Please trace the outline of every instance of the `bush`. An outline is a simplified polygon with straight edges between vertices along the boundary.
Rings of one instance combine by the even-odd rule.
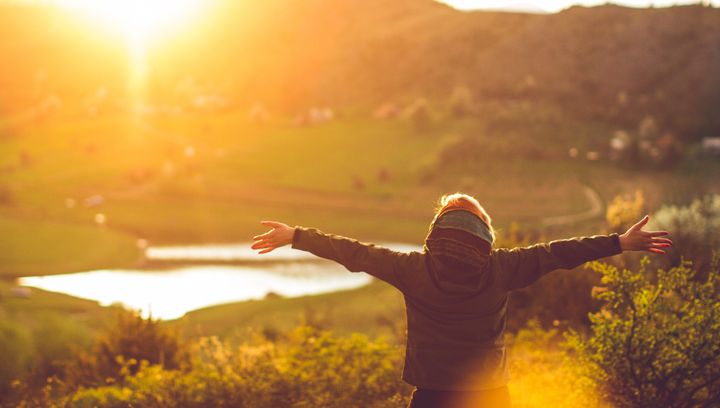
[[[597,302],[591,296],[591,289],[600,282],[598,276],[577,269],[570,271],[559,271],[550,273],[530,286],[511,292],[507,325],[508,330],[514,332],[523,328],[528,321],[537,320],[546,328],[557,322],[566,325],[575,326],[588,324],[587,317],[588,313],[597,309]],[[525,229],[521,229],[517,223],[511,223],[506,230],[497,231],[495,245],[499,248],[512,248],[529,246],[537,242],[547,242],[547,238],[538,231]]]
[[[382,341],[370,341],[363,335],[354,335],[348,338],[339,337],[308,327],[300,327],[293,332],[284,344],[261,342],[234,347],[215,338],[203,338],[194,346],[192,370],[168,370],[159,365],[141,364],[135,375],[128,375],[120,384],[79,390],[50,404],[60,406],[67,404],[78,407],[124,407],[131,406],[154,407],[342,407],[362,406],[367,407],[386,407],[403,405],[410,388],[399,379],[402,356],[397,347]]]
[[[11,206],[15,202],[13,193],[12,192],[8,186],[0,184],[0,206]]]
[[[169,329],[158,321],[151,318],[145,319],[135,312],[122,311],[118,313],[116,322],[107,332],[99,336],[90,352],[84,352],[80,354],[75,362],[68,367],[68,382],[77,385],[99,385],[119,381],[138,372],[143,362],[153,365],[159,365],[168,369],[178,369],[186,362],[187,356],[176,332]]]
[[[654,273],[645,270],[648,262],[646,257],[638,271],[620,270],[613,266],[596,262],[590,267],[602,274],[603,290],[596,291],[596,297],[604,303],[602,310],[591,316],[592,334],[588,339],[573,332],[568,336],[568,344],[571,350],[577,353],[584,375],[595,383],[603,397],[618,407],[685,407],[710,406],[720,400],[720,329],[720,272],[717,261],[705,280],[697,280],[695,271],[686,263],[668,270],[659,269]]]
[[[32,366],[32,338],[31,331],[23,325],[4,319],[0,319],[0,401],[11,392],[12,383],[22,378]]]
[[[714,195],[694,200],[689,206],[664,206],[656,213],[649,223],[648,229],[660,229],[670,231],[674,246],[668,252],[668,256],[663,259],[665,267],[680,265],[683,257],[693,260],[694,268],[703,273],[710,268],[712,260],[712,251],[720,248],[720,195]]]
[[[616,196],[607,208],[606,215],[606,220],[608,228],[611,232],[623,233],[630,227],[636,223],[644,215],[645,207],[645,199],[642,191],[637,190],[633,196]]]
[[[32,340],[33,352],[33,366],[31,372],[25,377],[24,382],[31,387],[36,387],[44,385],[48,378],[63,376],[66,363],[74,359],[79,350],[87,349],[90,345],[92,340],[92,334],[86,326],[76,321],[49,313],[44,315],[38,315],[33,326]]]
[[[459,118],[467,116],[473,113],[474,109],[474,102],[472,92],[466,87],[456,87],[453,91],[450,98],[450,109],[452,116]]]
[[[62,375],[64,363],[74,356],[74,352],[87,344],[88,334],[84,327],[73,320],[62,318],[55,314],[35,311],[31,317],[9,313],[4,315],[0,307],[0,344],[0,402],[15,399],[28,390],[42,388],[50,377]]]
[[[191,348],[192,364],[185,370],[170,370],[143,361],[134,376],[126,369],[124,378],[117,383],[95,387],[69,387],[53,382],[24,400],[7,406],[15,408],[44,407],[81,407],[126,408],[131,406],[144,407],[182,407],[187,408],[214,407],[366,407],[385,408],[406,406],[412,388],[400,380],[403,355],[400,348],[383,340],[370,340],[362,335],[338,337],[317,329],[303,326],[289,333],[283,341],[274,343],[258,338],[254,341],[240,345],[220,341],[215,337],[201,339]],[[520,330],[516,336],[508,335],[509,361],[513,378],[510,384],[511,395],[515,405],[531,408],[540,407],[596,407],[598,398],[588,381],[576,375],[575,362],[564,359],[557,329],[545,331],[532,321],[526,329]]]
[[[591,295],[592,288],[599,284],[597,275],[591,274],[586,271],[576,269],[571,271],[558,271],[551,273],[529,286],[511,293],[509,307],[507,326],[509,330],[514,331],[520,329],[531,319],[537,320],[545,327],[555,324],[573,327],[588,326],[587,317],[589,313],[598,309],[597,302]]]
[[[425,99],[417,99],[407,107],[405,115],[411,122],[415,130],[419,132],[425,132],[429,131],[432,123],[432,117],[429,105]]]

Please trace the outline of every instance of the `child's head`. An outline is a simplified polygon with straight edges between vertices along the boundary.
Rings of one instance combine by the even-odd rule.
[[[491,218],[486,211],[475,198],[467,194],[457,192],[450,194],[445,194],[440,198],[433,221],[434,222],[444,213],[455,210],[465,210],[470,212],[477,216],[486,224],[494,239],[494,232]]]
[[[490,254],[495,237],[491,224],[491,218],[475,198],[466,194],[454,193],[441,197],[426,240],[426,247],[431,253],[448,257],[456,257],[460,261],[476,258],[478,264],[485,262],[484,257]]]

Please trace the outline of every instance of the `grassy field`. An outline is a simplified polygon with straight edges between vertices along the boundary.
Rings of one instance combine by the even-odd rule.
[[[365,239],[422,243],[438,195],[458,190],[475,194],[489,211],[502,235],[514,222],[547,238],[604,232],[603,215],[580,223],[543,228],[543,218],[586,212],[591,205],[582,190],[588,185],[604,200],[642,188],[650,211],[661,203],[681,201],[696,192],[711,190],[720,176],[719,164],[688,159],[672,170],[627,170],[609,162],[567,158],[570,146],[584,151],[602,147],[609,128],[604,125],[566,120],[561,128],[548,126],[542,112],[534,113],[540,126],[513,111],[502,116],[452,119],[436,113],[434,121],[420,132],[407,120],[380,121],[353,114],[322,125],[298,127],[279,117],[262,124],[250,123],[243,114],[198,114],[175,117],[141,117],[110,115],[95,117],[63,117],[27,125],[0,142],[0,276],[39,275],[134,265],[141,256],[135,242],[142,237],[152,244],[245,241],[262,230],[258,220],[274,219]],[[224,335],[240,327],[275,330],[293,326],[303,314],[340,331],[359,329],[386,334],[396,330],[391,323],[403,318],[399,296],[379,284],[355,291],[300,299],[277,299],[211,308],[191,313],[184,321],[195,330]],[[483,148],[458,157],[447,153],[466,140],[476,140]],[[519,153],[539,148],[549,156],[532,159]],[[100,226],[96,221],[99,213],[106,221]],[[559,115],[551,110],[545,116]]]
[[[519,144],[517,132],[489,130],[485,119],[437,120],[427,131],[417,132],[409,122],[346,118],[314,127],[297,127],[279,119],[262,125],[249,123],[242,115],[227,114],[139,119],[122,116],[59,119],[26,127],[21,134],[0,142],[0,186],[4,192],[0,214],[1,239],[0,272],[5,276],[52,273],[131,264],[137,257],[133,241],[142,237],[153,244],[243,241],[260,231],[259,219],[277,219],[371,240],[392,240],[421,243],[436,200],[441,193],[460,190],[476,194],[494,218],[500,231],[516,221],[526,228],[540,228],[544,217],[586,212],[590,205],[582,191],[584,184],[596,189],[604,201],[639,188],[645,191],[650,207],[711,183],[720,172],[717,165],[689,163],[678,170],[657,172],[624,170],[613,164],[558,157],[538,160],[479,152],[472,163],[456,163],[442,156],[448,146],[469,135],[478,138],[493,151],[503,151]],[[567,133],[549,134],[546,140],[531,139],[525,143],[564,153],[571,147]],[[596,222],[547,231],[548,236],[594,232],[603,226],[600,216]],[[591,146],[605,127],[589,125],[573,146]],[[103,229],[94,224],[99,213],[106,219]]]
[[[27,221],[22,219],[0,217],[0,228],[4,235],[13,238],[3,242],[3,250],[0,254],[0,261],[3,276],[23,276],[77,272],[101,265],[105,267],[114,267],[127,266],[140,257],[134,238],[127,234],[90,225],[56,222]]]
[[[400,293],[391,286],[379,281],[374,281],[369,285],[358,289],[297,298],[275,298],[242,302],[206,308],[190,312],[182,318],[171,323],[182,329],[184,336],[191,337],[215,335],[221,337],[246,336],[250,333],[269,334],[286,333],[300,324],[310,324],[329,329],[344,335],[356,332],[362,332],[372,336],[387,336],[402,339],[405,328],[404,304]]]
[[[123,116],[53,120],[29,126],[13,137],[0,139],[0,278],[0,315],[4,320],[4,343],[17,348],[10,372],[20,372],[38,358],[68,356],[72,349],[86,347],[113,313],[94,302],[33,289],[30,298],[19,298],[12,293],[13,277],[132,266],[142,259],[137,240],[146,239],[150,244],[243,242],[262,230],[259,220],[274,219],[368,240],[422,243],[437,198],[444,192],[464,191],[476,195],[489,211],[502,236],[517,222],[521,231],[548,238],[605,232],[604,210],[585,221],[546,227],[545,218],[586,213],[592,206],[585,192],[589,187],[605,204],[616,195],[643,190],[649,212],[666,202],[683,202],[703,192],[717,191],[720,164],[706,160],[684,159],[675,169],[630,170],[609,162],[566,157],[571,146],[586,151],[601,148],[607,129],[604,125],[571,123],[562,131],[526,128],[499,130],[485,118],[437,119],[421,133],[405,120],[380,121],[348,116],[320,126],[297,127],[280,118],[264,124],[251,124],[239,113],[139,119]],[[301,323],[328,329],[343,336],[359,332],[403,342],[406,319],[401,295],[389,285],[376,281],[361,289],[297,298],[269,298],[204,308],[170,323],[189,341],[205,336],[240,339],[257,334],[269,339],[281,338]],[[564,395],[543,390],[542,384],[574,384],[571,373],[560,362],[563,353],[552,340],[539,351],[520,340],[513,348],[516,377],[511,390],[517,406],[555,405]],[[455,155],[470,138],[483,148]],[[528,157],[533,148],[549,152],[548,156]],[[584,390],[571,399],[587,402]]]
[[[552,15],[496,12],[461,12],[433,1],[339,2],[330,9],[320,2],[220,2],[205,14],[199,7],[192,19],[152,39],[135,24],[144,11],[133,10],[133,22],[113,35],[109,19],[99,31],[76,12],[25,1],[0,7],[0,49],[6,63],[0,68],[0,299],[0,407],[7,392],[19,382],[43,384],[94,341],[117,309],[57,293],[17,287],[17,277],[117,268],[143,268],[145,245],[243,243],[264,230],[258,221],[270,219],[376,242],[422,243],[437,200],[444,193],[460,191],[475,195],[492,216],[501,246],[608,232],[605,209],[615,197],[641,191],[648,214],[667,204],[684,204],[707,193],[720,193],[720,160],[701,154],[700,139],[720,134],[715,107],[720,100],[716,77],[698,73],[717,72],[718,58],[696,58],[685,64],[688,55],[704,55],[705,45],[717,43],[720,12],[703,6],[639,9],[614,6],[574,7]],[[406,328],[402,294],[380,281],[358,289],[298,298],[278,297],[207,307],[160,325],[176,328],[188,342],[214,335],[236,345],[259,334],[269,348],[282,343],[299,324],[328,329],[348,340],[358,332],[387,338],[399,350]],[[587,313],[599,306],[589,295],[599,284],[599,276],[584,269],[558,273],[512,295],[507,331],[514,374],[511,390],[515,407],[600,405],[563,361],[562,327],[587,328]],[[299,126],[297,118],[310,117],[311,106],[333,108],[332,121]],[[628,142],[623,164],[609,160],[610,139]],[[370,113],[392,106],[398,116],[380,121]],[[307,386],[323,382],[312,376]]]

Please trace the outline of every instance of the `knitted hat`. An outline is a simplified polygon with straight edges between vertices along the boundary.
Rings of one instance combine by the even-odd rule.
[[[437,258],[449,259],[469,266],[473,268],[480,268],[486,265],[494,239],[493,231],[482,219],[470,211],[462,208],[448,208],[439,214],[431,225],[425,244],[425,250]]]
[[[485,241],[491,246],[494,242],[495,238],[492,230],[486,222],[472,212],[461,208],[455,208],[451,207],[439,213],[431,226],[431,230],[437,228],[441,228],[453,229],[463,231],[475,236]]]

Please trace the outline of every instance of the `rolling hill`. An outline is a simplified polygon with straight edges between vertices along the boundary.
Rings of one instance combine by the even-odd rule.
[[[720,100],[720,10],[701,6],[637,9],[608,5],[590,8],[575,7],[550,15],[497,12],[462,12],[431,0],[327,0],[242,2],[218,0],[196,21],[194,29],[178,35],[150,50],[149,98],[176,102],[201,93],[222,95],[234,107],[245,109],[255,103],[290,112],[316,105],[372,108],[385,101],[405,102],[422,96],[432,101],[446,100],[456,86],[467,87],[479,100],[530,101],[557,105],[579,116],[628,126],[649,115],[684,139],[719,134],[720,118],[713,110]],[[101,87],[122,99],[128,74],[120,39],[74,22],[74,18],[54,9],[6,4],[0,7],[0,54],[4,60],[0,72],[0,113],[36,103],[49,93],[68,101],[79,99]]]

